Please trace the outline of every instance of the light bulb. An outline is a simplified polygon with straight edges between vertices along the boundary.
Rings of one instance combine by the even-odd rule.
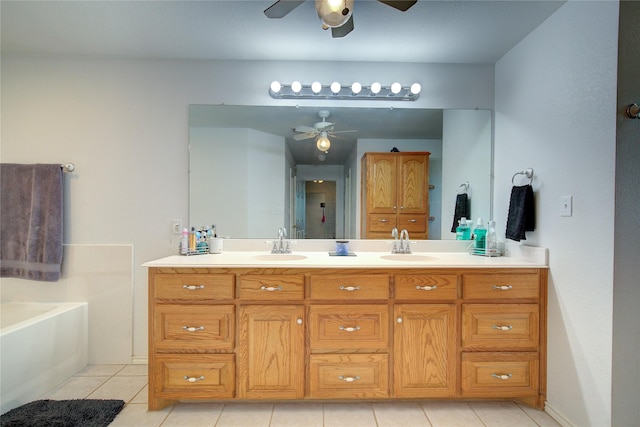
[[[317,140],[317,146],[318,150],[325,152],[329,150],[331,144],[326,132],[322,132],[320,137]]]
[[[362,88],[362,85],[358,82],[354,82],[351,86],[351,90],[353,94],[359,94]]]
[[[340,92],[341,88],[341,84],[338,82],[333,82],[330,87],[332,93],[337,94]]]
[[[302,84],[298,81],[294,81],[293,83],[292,81],[291,87],[292,91],[297,94],[298,93],[300,92],[302,88]]]
[[[323,26],[334,28],[342,26],[348,21],[352,14],[353,8],[353,0],[315,0],[315,6],[318,16],[323,24]]]
[[[370,91],[371,89],[371,93],[376,94],[380,93],[381,87],[380,83],[376,82],[375,81],[372,85],[371,83]]]
[[[270,86],[272,92],[276,93],[280,92],[281,88],[281,86],[280,82],[276,81],[273,81]]]
[[[398,94],[401,90],[401,84],[397,82],[396,82],[391,85],[391,92],[394,94]]]
[[[418,83],[413,83],[410,88],[410,90],[411,94],[416,95],[420,93],[421,91],[421,85]]]
[[[321,83],[317,82],[313,82],[311,86],[312,91],[316,94],[320,93],[322,87]]]

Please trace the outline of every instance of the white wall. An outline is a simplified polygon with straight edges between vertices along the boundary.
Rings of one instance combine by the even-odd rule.
[[[498,224],[506,224],[512,173],[532,166],[535,171],[533,186],[536,193],[537,231],[527,234],[526,244],[549,248],[550,272],[548,330],[548,409],[575,426],[608,426],[611,422],[613,226],[614,222],[614,164],[616,129],[616,80],[618,3],[610,1],[570,1],[496,63],[494,211]],[[573,217],[560,217],[560,196],[573,195]]]
[[[177,243],[171,234],[171,220],[181,218],[186,224],[188,211],[188,105],[194,104],[296,105],[293,101],[274,100],[269,97],[267,89],[272,80],[371,81],[419,81],[423,88],[421,97],[407,108],[493,108],[493,65],[435,64],[284,62],[255,61],[239,62],[33,57],[3,55],[1,63],[1,138],[0,157],[3,162],[34,163],[74,162],[78,168],[70,179],[66,198],[64,243],[128,243],[134,246],[134,288],[133,293],[134,329],[133,355],[144,357],[147,353],[147,270],[139,265],[147,261],[175,253]],[[360,101],[356,105],[381,107],[380,101]],[[349,106],[350,102],[333,101],[322,106]],[[318,101],[308,100],[299,105],[316,105]],[[24,292],[30,292],[30,285],[25,283]]]

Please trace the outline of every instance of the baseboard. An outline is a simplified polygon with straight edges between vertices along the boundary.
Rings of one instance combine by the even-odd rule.
[[[550,416],[563,427],[577,427],[573,423],[560,412],[556,409],[547,401],[545,403],[545,412]]]
[[[148,364],[148,357],[146,356],[133,356],[132,359],[132,364],[135,365],[144,365]]]

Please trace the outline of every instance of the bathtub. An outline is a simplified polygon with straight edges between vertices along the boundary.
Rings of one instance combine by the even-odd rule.
[[[13,302],[0,304],[0,395],[1,413],[36,399],[56,385],[86,366],[88,362],[88,303],[31,303]]]

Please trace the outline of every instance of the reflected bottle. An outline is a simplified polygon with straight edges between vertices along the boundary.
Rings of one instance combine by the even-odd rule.
[[[459,225],[456,229],[456,240],[470,240],[471,236],[471,230],[466,218],[462,217],[459,221]]]
[[[486,240],[487,230],[485,226],[482,218],[478,218],[474,232],[475,236],[475,241],[474,246],[476,249],[480,249],[484,250],[486,247]]]

